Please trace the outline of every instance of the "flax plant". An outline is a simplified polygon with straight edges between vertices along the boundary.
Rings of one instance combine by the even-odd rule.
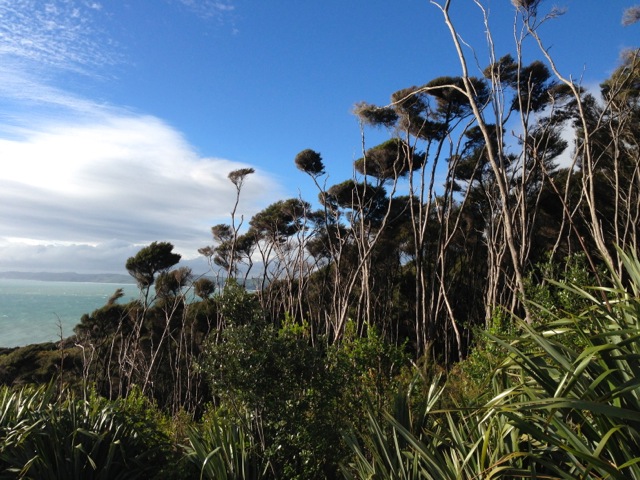
[[[111,402],[91,396],[88,400],[76,398],[68,392],[56,393],[54,386],[34,388],[27,387],[17,390],[4,387],[0,393],[0,479],[110,479],[161,478],[162,469],[170,463],[166,439],[155,420],[149,417],[150,410],[141,405],[142,397],[123,399]]]
[[[611,267],[611,286],[594,288],[570,286],[566,288],[590,301],[591,305],[580,314],[556,315],[553,320],[537,329],[524,325],[522,338],[510,344],[495,338],[511,353],[506,367],[520,374],[523,379],[517,390],[519,397],[514,411],[503,409],[511,424],[539,446],[529,455],[533,463],[539,458],[550,458],[549,471],[558,478],[605,478],[640,479],[640,333],[640,262],[636,253],[628,254],[618,252],[625,269],[623,278]]]
[[[381,419],[372,410],[367,431],[347,435],[354,456],[342,469],[348,479],[464,479],[517,478],[573,479],[640,479],[640,288],[640,261],[636,253],[626,254],[618,252],[624,265],[624,276],[617,275],[615,267],[610,268],[610,287],[594,287],[558,285],[587,300],[590,305],[579,313],[545,313],[550,320],[538,326],[519,321],[521,332],[514,340],[489,335],[489,341],[501,346],[506,353],[504,360],[487,381],[487,392],[474,406],[437,409],[440,400],[447,398],[447,390],[434,382],[427,396],[426,408],[420,416],[413,415],[408,396]]]
[[[187,449],[188,458],[200,469],[200,479],[231,480],[252,480],[262,478],[263,469],[251,435],[246,432],[242,425],[236,425],[218,411],[206,416],[198,427],[189,430],[189,445]]]

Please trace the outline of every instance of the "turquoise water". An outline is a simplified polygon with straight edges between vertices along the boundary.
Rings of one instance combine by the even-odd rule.
[[[138,291],[135,285],[125,284],[82,283],[78,282],[50,282],[26,280],[14,280],[0,279],[0,347],[11,347],[59,340],[61,327],[63,337],[72,336],[74,327],[84,313],[90,313],[104,305],[117,288],[123,288],[125,294],[122,301],[138,298]]]

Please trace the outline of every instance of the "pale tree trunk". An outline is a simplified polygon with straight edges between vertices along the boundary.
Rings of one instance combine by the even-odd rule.
[[[464,85],[464,92],[467,97],[477,124],[481,131],[485,141],[486,154],[492,169],[499,192],[501,222],[504,229],[504,237],[512,265],[515,281],[515,290],[522,301],[526,298],[523,270],[523,264],[514,229],[511,207],[512,202],[507,177],[508,173],[504,161],[505,152],[494,148],[493,138],[482,110],[483,106],[477,104],[473,86],[470,80],[469,70],[466,58],[462,48],[461,40],[449,14],[450,0],[441,5],[432,0],[431,3],[437,6],[442,12],[445,23],[449,30],[460,63]],[[525,318],[530,321],[528,310],[526,302],[520,302],[525,312]]]
[[[608,249],[597,213],[597,201],[595,193],[596,187],[595,164],[597,160],[594,154],[591,136],[593,127],[589,125],[582,99],[581,90],[570,77],[562,76],[553,59],[544,45],[536,30],[535,25],[532,24],[531,17],[525,14],[524,21],[529,33],[535,40],[557,79],[570,89],[577,104],[581,126],[581,150],[583,177],[583,189],[590,216],[589,226],[592,238],[601,257],[612,267],[616,265]]]

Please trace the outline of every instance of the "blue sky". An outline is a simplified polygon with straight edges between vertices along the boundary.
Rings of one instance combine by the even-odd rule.
[[[386,104],[392,92],[443,75],[456,75],[460,72],[446,28],[437,9],[427,0],[326,0],[321,2],[233,0],[0,0],[0,270],[123,272],[125,259],[153,240],[171,241],[186,260],[197,257],[197,248],[210,243],[209,227],[228,220],[235,195],[226,175],[233,169],[252,166],[257,172],[246,181],[240,210],[248,218],[274,201],[300,195],[312,201],[317,196],[309,179],[295,168],[293,160],[298,152],[309,147],[322,153],[332,185],[352,176],[352,160],[361,157],[362,142],[359,125],[350,110],[357,101]],[[542,34],[562,72],[593,88],[616,67],[620,50],[638,45],[640,26],[621,27],[622,12],[637,1],[561,0],[542,2],[542,12],[556,6],[566,9],[564,15],[542,26]],[[452,0],[452,14],[465,40],[476,48],[483,63],[484,25],[473,0]],[[514,9],[509,0],[486,0],[499,55],[512,51]],[[381,132],[364,132],[368,148],[386,139]],[[532,50],[526,52],[528,62],[541,57]]]

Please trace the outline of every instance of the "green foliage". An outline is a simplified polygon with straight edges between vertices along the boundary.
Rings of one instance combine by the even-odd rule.
[[[470,115],[472,112],[469,99],[466,95],[464,81],[462,77],[454,77],[444,76],[433,79],[425,85],[429,92],[436,100],[438,115],[446,119],[450,119],[454,116],[464,117]],[[485,103],[489,97],[489,90],[486,82],[482,79],[474,77],[469,78],[474,93],[475,101],[480,104]]]
[[[297,154],[294,161],[298,169],[314,177],[324,174],[324,165],[320,154],[310,149],[305,149]]]
[[[262,439],[262,454],[274,478],[324,478],[322,470],[329,462],[340,442],[339,425],[331,414],[331,409],[337,406],[337,391],[332,388],[332,377],[326,369],[324,347],[310,345],[308,335],[297,327],[287,326],[280,329],[264,324],[229,325],[224,331],[220,342],[207,344],[201,365],[206,374],[212,391],[231,412],[237,412],[239,422],[250,413],[254,414],[251,427],[255,440]]]
[[[366,182],[357,182],[353,180],[348,180],[332,186],[327,191],[320,194],[319,200],[325,206],[336,212],[339,208],[352,210],[352,215],[361,215],[368,220],[379,220],[383,214],[388,203],[388,199],[386,195],[386,191],[383,187],[370,184]]]
[[[597,478],[627,479],[640,477],[640,368],[636,360],[640,357],[640,261],[636,255],[621,255],[626,269],[625,280],[611,272],[611,287],[594,289],[565,285],[570,294],[583,298],[590,305],[578,314],[559,314],[543,325],[535,326],[520,322],[521,332],[513,341],[489,334],[490,339],[507,352],[502,363],[493,373],[487,385],[488,395],[472,408],[433,409],[437,398],[448,393],[433,382],[423,415],[418,416],[405,404],[387,414],[381,423],[373,412],[369,414],[369,427],[361,433],[361,441],[354,432],[347,437],[354,453],[352,459],[343,467],[348,478],[417,478],[449,479],[470,478],[540,478],[576,479]],[[593,291],[607,294],[607,301],[602,301]],[[568,341],[566,337],[581,337],[581,342]],[[572,345],[583,345],[579,350]]]
[[[399,117],[392,107],[380,107],[362,102],[358,102],[354,107],[353,113],[359,118],[362,123],[376,127],[383,126],[388,128],[392,127],[398,121]]]
[[[12,389],[5,387],[0,390],[0,478],[49,479],[106,479],[161,478],[171,463],[168,440],[159,427],[159,414],[140,393],[135,393],[126,398],[110,402],[93,395],[86,399],[78,399],[71,393],[67,396],[56,396],[53,387]]]
[[[311,210],[311,206],[306,202],[296,198],[287,199],[276,202],[254,215],[249,223],[252,230],[260,237],[273,242],[283,241],[287,237],[291,236],[300,231],[304,228],[304,216]]]
[[[488,385],[495,370],[503,362],[507,351],[500,345],[490,340],[490,336],[498,336],[502,338],[513,338],[518,332],[512,316],[499,307],[494,309],[489,328],[485,330],[476,329],[475,343],[467,357],[452,367],[448,375],[447,398],[453,405],[475,406],[487,393]]]
[[[528,276],[526,280],[526,289],[528,301],[535,305],[535,321],[543,323],[562,313],[577,314],[589,305],[589,300],[566,286],[571,285],[596,285],[596,277],[587,264],[586,256],[581,252],[567,257],[560,263],[549,260],[536,266]],[[600,277],[603,272],[596,272]]]
[[[263,321],[263,317],[259,302],[255,294],[249,292],[234,279],[228,279],[221,295],[216,298],[220,314],[223,320],[226,325],[243,325],[259,323]]]
[[[129,332],[132,326],[130,321],[128,323],[129,313],[132,305],[113,303],[107,303],[107,304],[91,313],[82,315],[79,324],[74,327],[74,333],[82,338],[88,338],[104,340],[117,331],[124,332]]]
[[[383,403],[398,389],[398,379],[403,370],[409,363],[409,357],[405,345],[397,346],[386,341],[374,327],[368,326],[366,336],[357,336],[355,321],[349,321],[345,327],[345,333],[340,345],[334,348],[335,361],[338,369],[342,369],[342,375],[349,379],[346,393],[359,403],[358,409],[363,409],[367,394]]]
[[[152,242],[151,244],[141,249],[135,256],[128,258],[125,265],[127,270],[136,281],[140,288],[148,289],[154,283],[156,274],[167,270],[178,263],[181,257],[180,255],[172,252],[173,248],[172,244],[168,242]]]
[[[190,461],[197,466],[201,479],[222,480],[250,480],[260,478],[264,475],[262,461],[252,437],[246,427],[251,421],[249,417],[242,422],[235,423],[235,418],[226,412],[219,410],[213,410],[206,413],[199,424],[191,428],[188,433],[189,443],[187,454]]]
[[[196,438],[192,448],[201,452],[197,456],[208,476],[229,460],[221,437],[241,444],[228,447],[257,449],[263,461],[265,478],[309,479],[335,478],[338,464],[347,452],[341,434],[346,425],[359,419],[368,397],[382,400],[394,386],[394,377],[408,361],[403,349],[387,344],[374,328],[369,328],[367,337],[357,338],[353,324],[348,325],[348,333],[341,344],[330,347],[322,337],[312,343],[308,325],[297,323],[287,316],[280,328],[257,320],[252,297],[232,286],[226,301],[232,301],[234,312],[244,312],[246,306],[254,321],[230,321],[218,339],[210,336],[200,361],[200,368],[208,380],[211,390],[223,407],[224,418],[217,412],[214,424],[206,427],[207,440]],[[205,469],[205,458],[210,458],[211,465]]]
[[[169,271],[163,271],[159,273],[155,281],[155,288],[157,296],[162,299],[167,299],[178,296],[183,288],[187,287],[191,281],[192,277],[191,269],[187,267],[182,267]]]
[[[394,138],[383,143],[366,151],[365,156],[355,161],[354,166],[356,170],[364,175],[372,176],[382,180],[396,179],[409,173],[417,171],[422,167],[426,159],[424,154],[415,153],[413,148],[401,140]]]
[[[208,299],[214,293],[216,288],[215,284],[210,278],[202,277],[193,282],[194,291],[195,295],[199,297],[203,300]]]
[[[8,350],[0,354],[0,385],[46,384],[58,380],[61,374],[65,376],[65,382],[72,383],[79,377],[82,369],[79,349],[73,346],[73,342],[65,342],[61,345],[54,343],[48,343],[29,345]]]

